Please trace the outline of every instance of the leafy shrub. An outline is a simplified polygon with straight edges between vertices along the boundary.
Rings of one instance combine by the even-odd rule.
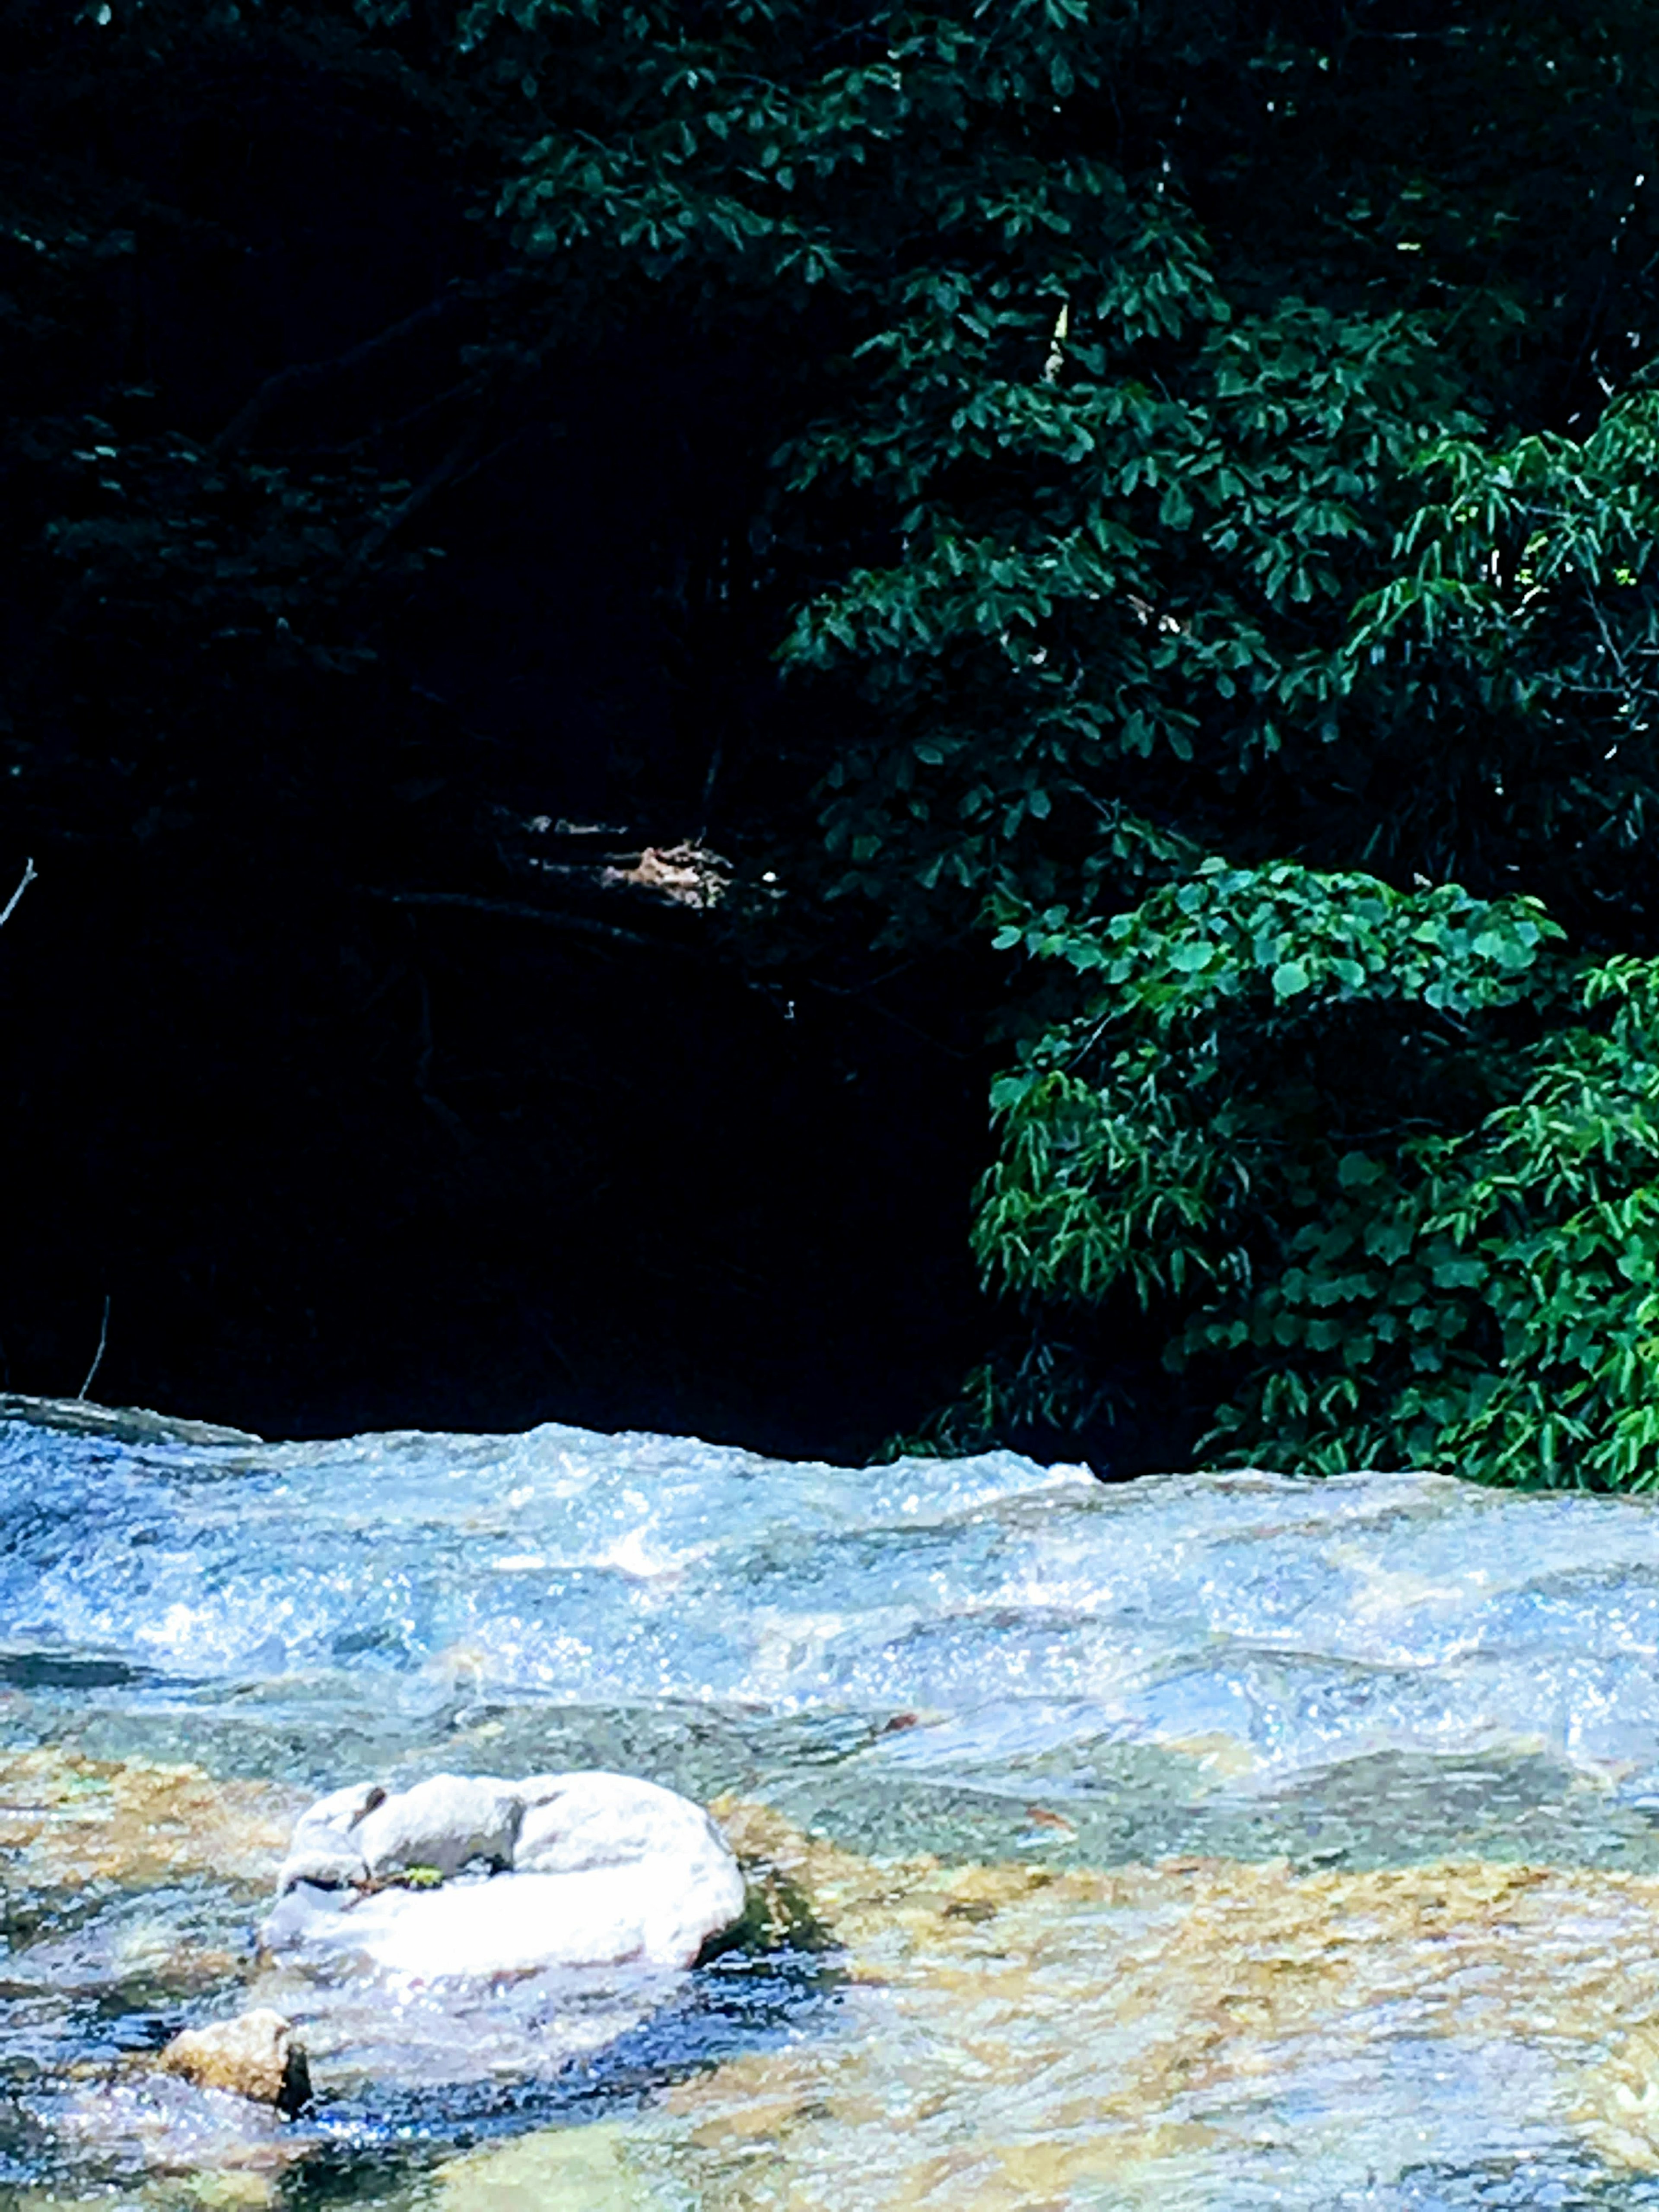
[[[1651,1268],[1659,1200],[1659,963],[1631,958],[1580,967],[1563,958],[1560,929],[1528,898],[1480,902],[1450,886],[1403,895],[1373,878],[1320,875],[1286,864],[1241,872],[1214,863],[1103,924],[1079,926],[1058,911],[1005,921],[1001,941],[1066,963],[1096,992],[1081,1011],[1032,1039],[994,1091],[1003,1145],[982,1188],[975,1243],[990,1273],[1016,1293],[1059,1305],[1097,1304],[1121,1283],[1168,1315],[1170,1364],[1224,1377],[1218,1418],[1202,1449],[1221,1458],[1322,1472],[1357,1462],[1449,1464],[1487,1477],[1646,1486],[1659,1480],[1659,1310]]]

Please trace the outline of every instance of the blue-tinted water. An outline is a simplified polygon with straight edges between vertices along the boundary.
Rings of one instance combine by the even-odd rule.
[[[15,1414],[0,1424],[0,1839],[9,1871],[0,2034],[16,2104],[3,2152],[15,2203],[198,2203],[209,2182],[237,2202],[611,2203],[633,2205],[1431,2205],[1657,2203],[1659,1957],[1659,1520],[1644,1503],[1485,1492],[1435,1475],[1362,1475],[1314,1486],[1265,1475],[1147,1480],[1115,1489],[1006,1455],[858,1471],[784,1463],[693,1442],[545,1428],[515,1439],[401,1435],[295,1447],[77,1432]],[[306,1795],[366,1773],[521,1772],[582,1763],[621,1766],[715,1801],[772,1903],[738,1949],[538,2071],[514,2045],[463,2084],[338,2073],[300,2130],[200,2111],[153,2082],[141,2056],[177,2027],[250,2001],[253,1928],[284,1826]]]

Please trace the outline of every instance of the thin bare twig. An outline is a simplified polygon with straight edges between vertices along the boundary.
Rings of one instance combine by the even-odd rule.
[[[0,927],[9,921],[30,884],[38,879],[38,872],[31,858],[26,860],[23,874],[11,896],[0,914]]]
[[[77,1395],[77,1402],[85,1402],[106,1352],[111,1307],[111,1296],[107,1292],[105,1299],[98,1346],[91,1365]]]

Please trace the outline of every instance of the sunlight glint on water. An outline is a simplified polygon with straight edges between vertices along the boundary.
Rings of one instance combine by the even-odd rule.
[[[1659,1522],[1643,1503],[1495,1495],[1431,1476],[1154,1479],[1114,1490],[1009,1455],[859,1471],[787,1464],[690,1442],[547,1428],[515,1439],[398,1436],[293,1447],[118,1442],[12,1421],[0,1426],[0,1651],[9,1949],[0,2007],[15,2112],[0,2146],[6,2205],[356,2202],[459,2207],[561,2201],[646,2207],[1363,2206],[1659,2204]],[[524,1771],[582,1763],[625,1767],[714,1801],[768,1898],[772,1933],[704,1970],[643,2025],[562,2075],[441,2094],[337,2082],[297,2130],[163,2108],[141,2056],[179,2026],[237,2008],[252,1966],[251,1933],[288,1820],[309,1793],[368,1772]]]

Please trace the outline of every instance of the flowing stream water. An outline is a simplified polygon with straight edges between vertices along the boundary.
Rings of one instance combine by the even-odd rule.
[[[0,1408],[0,1850],[5,1881],[0,2207],[568,2207],[632,2212],[1139,2208],[1659,2207],[1659,1518],[1645,1502],[1489,1492],[1434,1474],[1153,1478],[1113,1488],[1006,1454],[848,1471],[668,1438],[545,1427],[514,1438],[404,1434],[289,1446],[9,1401]],[[389,2058],[384,2076],[321,2070],[315,2111],[291,2124],[155,2076],[146,2059],[169,2034],[253,2002],[256,1927],[295,1809],[346,1781],[594,1765],[640,1773],[711,1802],[750,1870],[756,1908],[735,1946],[539,2066],[514,2041],[447,2084]]]

